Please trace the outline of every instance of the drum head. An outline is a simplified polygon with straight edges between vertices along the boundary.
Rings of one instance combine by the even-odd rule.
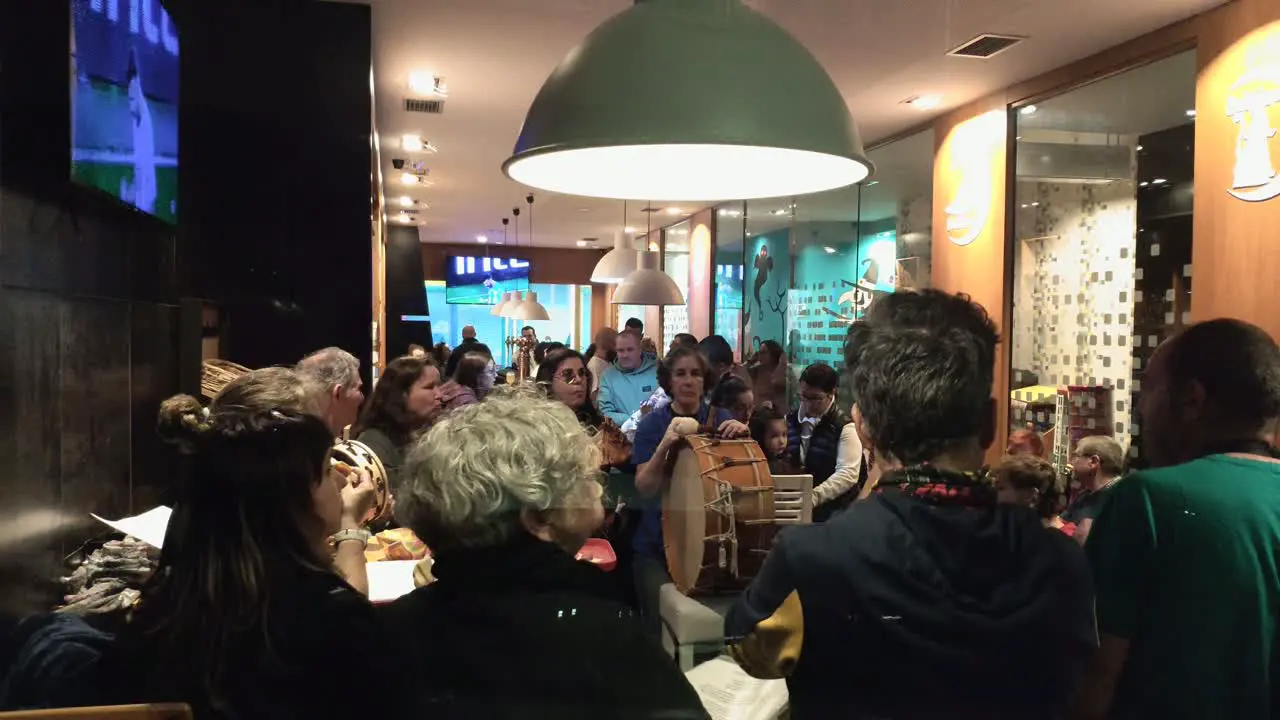
[[[682,593],[687,593],[696,586],[702,570],[706,548],[705,542],[707,525],[706,502],[700,464],[696,452],[687,447],[679,452],[672,474],[672,479],[663,495],[663,523],[665,554],[671,578]]]

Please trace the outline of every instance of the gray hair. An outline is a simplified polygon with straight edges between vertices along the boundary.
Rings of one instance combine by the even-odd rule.
[[[601,451],[567,406],[526,387],[497,390],[482,402],[454,410],[415,442],[408,452],[397,498],[397,519],[421,538],[433,551],[498,545],[522,531],[521,511],[543,512],[565,507],[582,498],[589,482],[598,482]]]
[[[1118,476],[1124,472],[1124,450],[1118,441],[1109,436],[1101,435],[1087,436],[1078,441],[1074,455],[1081,457],[1096,456],[1099,460],[1100,468],[1103,473],[1110,476]]]
[[[337,347],[328,347],[312,353],[303,358],[295,367],[295,371],[307,379],[323,386],[323,392],[328,393],[336,385],[350,390],[359,384],[359,361],[354,355]]]

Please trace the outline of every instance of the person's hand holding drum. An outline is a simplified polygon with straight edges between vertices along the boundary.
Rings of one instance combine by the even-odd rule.
[[[722,437],[728,439],[735,439],[749,436],[750,432],[747,425],[739,421],[730,419],[723,422],[718,429],[718,434]]]

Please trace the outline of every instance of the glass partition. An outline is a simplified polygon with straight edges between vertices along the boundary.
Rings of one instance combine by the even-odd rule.
[[[714,312],[712,320],[712,333],[724,336],[733,349],[738,360],[742,359],[741,329],[743,318],[745,268],[744,264],[745,202],[735,202],[716,208],[713,288]]]
[[[663,330],[661,334],[659,350],[664,353],[670,345],[676,334],[689,332],[688,310],[690,241],[691,222],[686,220],[666,228],[663,234],[662,266],[664,271],[675,283],[686,300],[686,305],[674,306],[664,306],[663,311]]]
[[[512,354],[505,344],[505,338],[518,334],[524,324],[534,327],[539,339],[560,342],[572,347],[579,347],[590,340],[583,333],[583,328],[590,328],[590,285],[550,284],[532,283],[529,288],[538,293],[538,299],[546,308],[551,319],[546,321],[518,321],[491,315],[492,306],[476,305],[446,304],[445,286],[443,281],[425,281],[424,286],[430,311],[427,317],[432,323],[432,343],[444,342],[452,348],[461,343],[461,329],[468,324],[476,328],[477,339],[488,346],[500,365],[510,365]]]
[[[1141,423],[1134,413],[1142,370],[1157,345],[1189,320],[1193,153],[1196,62],[1194,52],[1186,52],[1012,111],[1016,127],[1016,188],[1013,196],[1014,238],[1010,429],[1030,428],[1044,434],[1057,462],[1065,464],[1076,441],[1086,435],[1106,434],[1131,447],[1130,458],[1139,460],[1136,441]]]

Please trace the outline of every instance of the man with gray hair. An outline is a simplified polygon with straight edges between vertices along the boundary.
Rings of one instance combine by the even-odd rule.
[[[358,359],[350,353],[336,347],[329,347],[309,354],[298,363],[295,369],[303,378],[316,384],[322,389],[322,396],[319,400],[320,416],[336,437],[341,436],[346,428],[356,421],[364,397]]]
[[[1070,456],[1069,463],[1073,477],[1080,487],[1073,496],[1069,505],[1061,515],[1062,520],[1078,525],[1074,538],[1082,544],[1086,541],[1089,530],[1101,507],[1105,496],[1103,492],[1119,479],[1124,471],[1124,450],[1118,441],[1109,436],[1098,435],[1081,438]]]

